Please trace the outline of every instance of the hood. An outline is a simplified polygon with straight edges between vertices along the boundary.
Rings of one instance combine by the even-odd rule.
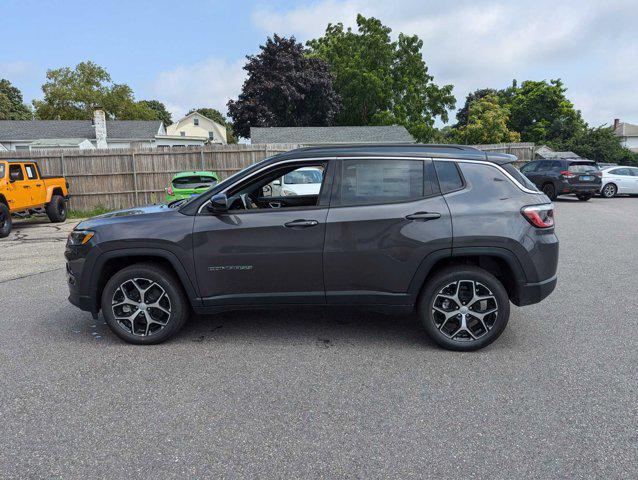
[[[149,215],[175,214],[178,210],[170,208],[165,204],[160,205],[150,205],[115,211],[93,217],[81,222],[75,229],[91,229],[100,225],[115,223],[122,221],[129,221],[134,219],[137,217],[142,218],[148,218]]]

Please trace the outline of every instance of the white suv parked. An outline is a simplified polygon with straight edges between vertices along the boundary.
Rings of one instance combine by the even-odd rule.
[[[638,167],[614,166],[605,168],[602,171],[602,182],[601,193],[604,198],[611,198],[618,194],[638,194]]]

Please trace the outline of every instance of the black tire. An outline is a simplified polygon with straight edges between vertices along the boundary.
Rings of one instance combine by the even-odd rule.
[[[0,203],[0,238],[5,238],[10,234],[12,227],[12,220],[10,212],[8,207],[4,203]]]
[[[556,199],[556,191],[554,185],[551,183],[547,183],[542,186],[542,187],[541,191],[552,201]]]
[[[428,280],[421,293],[418,305],[418,315],[429,337],[437,344],[445,349],[461,351],[471,351],[480,349],[490,344],[500,336],[508,323],[510,311],[509,298],[507,293],[501,282],[489,272],[474,266],[459,265],[445,268]],[[448,311],[452,313],[456,310],[466,309],[465,319],[468,327],[473,333],[471,337],[469,332],[461,330],[461,313],[444,321],[437,316],[444,314],[434,311],[435,303],[441,301],[440,292],[449,292],[448,288],[457,288],[457,293],[461,298],[465,298],[467,292],[460,292],[458,288],[452,286],[457,282],[465,288],[472,285],[475,289],[472,299],[477,291],[481,296],[485,296],[489,293],[494,300],[486,300],[484,312],[488,312],[492,308],[497,307],[496,313],[484,315],[484,323],[480,323],[477,317],[472,317],[472,313],[475,304],[470,302],[468,306],[461,305],[456,308],[452,305]],[[450,304],[457,304],[451,299]],[[447,305],[440,305],[441,309]],[[455,330],[457,324],[459,329]],[[446,329],[448,334],[442,330]]]
[[[618,190],[616,185],[612,183],[607,183],[601,190],[601,194],[603,198],[612,198],[616,195]]]
[[[66,201],[63,196],[57,195],[53,195],[50,202],[46,206],[46,211],[47,215],[51,222],[56,223],[60,223],[65,221],[67,217],[67,208]]]
[[[151,263],[139,263],[125,268],[117,272],[107,283],[102,293],[101,306],[103,314],[110,329],[119,337],[128,343],[139,344],[159,344],[177,333],[187,320],[190,311],[187,299],[179,281],[172,272],[159,265]],[[114,306],[114,301],[130,300],[134,303],[139,303],[137,307],[130,304],[129,310],[119,310],[127,306],[120,307]],[[152,306],[156,302],[161,302],[160,307],[169,311],[168,315],[160,309]],[[122,319],[129,313],[135,316],[133,322]],[[122,286],[126,289],[131,297],[125,298],[122,294]],[[141,294],[139,287],[149,287]],[[157,324],[155,320],[165,322],[164,326]],[[139,302],[139,295],[144,295],[143,302]],[[152,323],[147,321],[147,315],[151,316]],[[154,300],[147,307],[145,303]],[[116,318],[116,309],[119,315],[120,319]],[[148,282],[153,282],[150,288]],[[135,292],[139,294],[137,299]],[[164,293],[160,295],[162,289]]]
[[[591,199],[592,197],[592,195],[590,194],[578,194],[577,197],[579,201],[587,201]]]

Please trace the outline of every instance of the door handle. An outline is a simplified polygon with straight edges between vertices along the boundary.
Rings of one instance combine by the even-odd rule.
[[[23,185],[24,190],[25,189],[29,189],[31,187],[27,185]]]
[[[308,220],[298,219],[300,220],[296,220],[289,222],[285,223],[284,226],[288,228],[306,228],[318,225],[319,222],[315,220]]]
[[[34,185],[37,187],[41,187],[43,185],[39,184]]]
[[[405,218],[409,220],[421,220],[426,221],[440,218],[441,214],[440,213],[428,212],[417,212],[406,216]]]

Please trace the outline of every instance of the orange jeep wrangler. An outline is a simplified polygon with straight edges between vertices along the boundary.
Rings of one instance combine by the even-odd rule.
[[[68,183],[63,177],[43,177],[40,173],[37,163],[32,160],[0,160],[0,238],[8,236],[12,226],[12,215],[23,215],[46,212],[51,222],[65,222],[67,213]]]

